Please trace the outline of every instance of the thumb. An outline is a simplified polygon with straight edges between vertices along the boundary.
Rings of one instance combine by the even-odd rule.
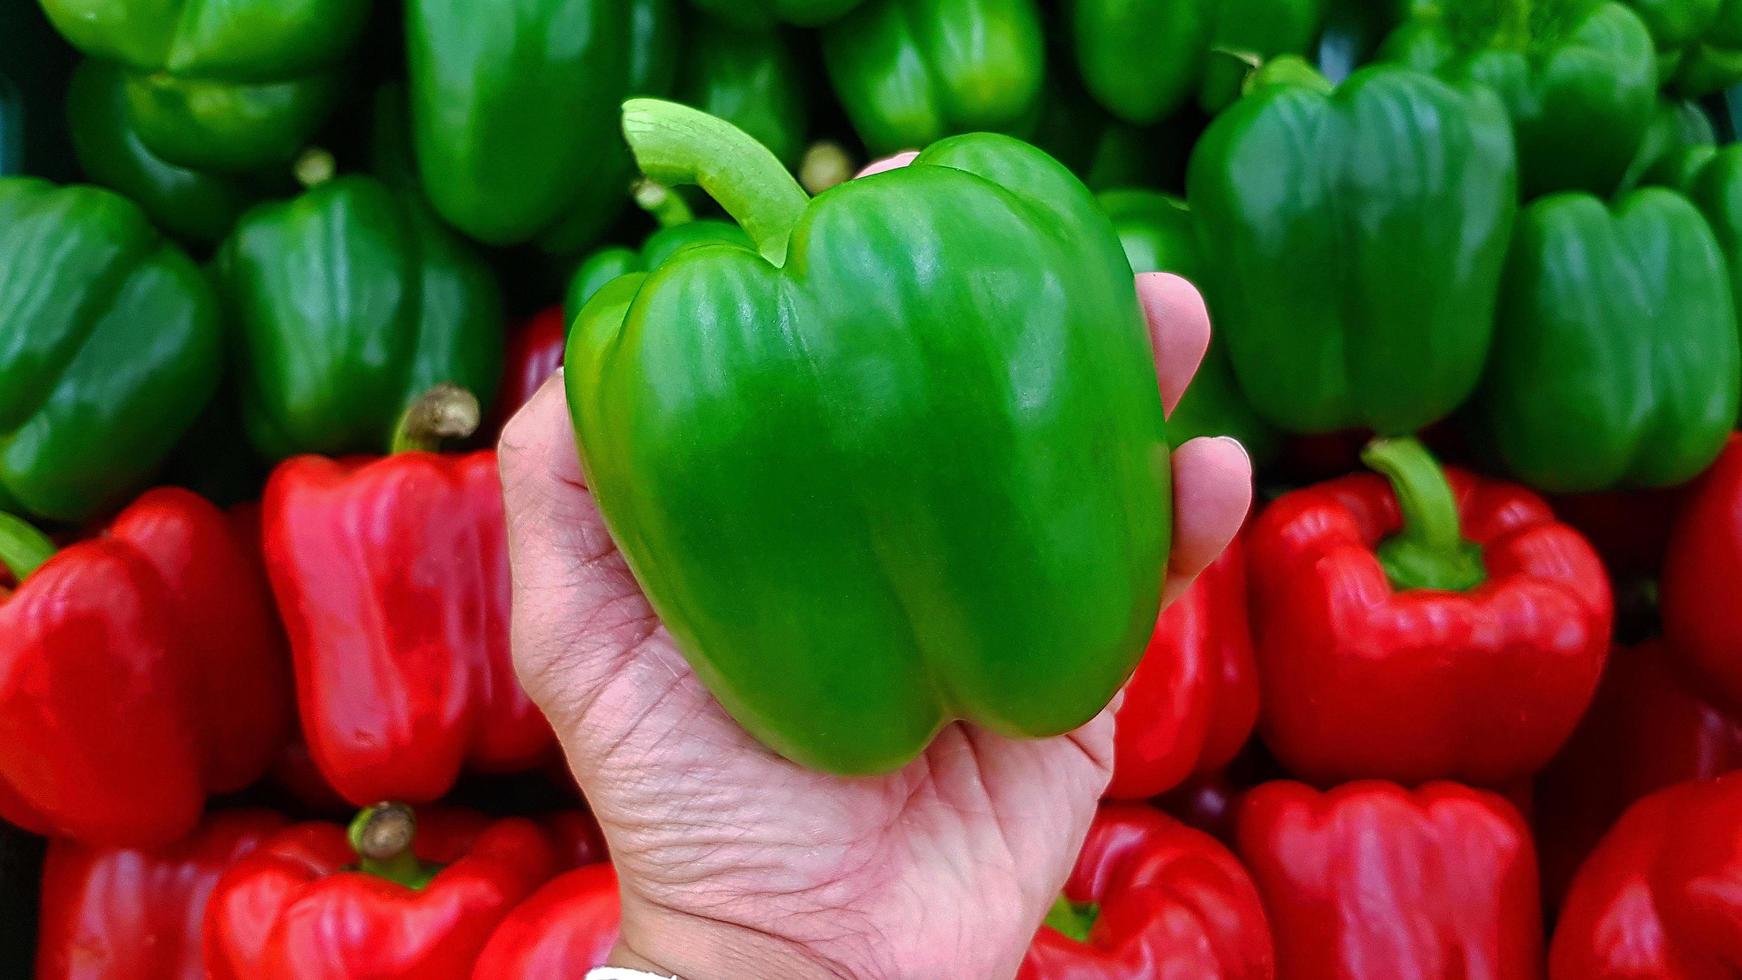
[[[627,653],[653,633],[658,622],[608,532],[583,475],[567,408],[562,371],[547,380],[505,427],[499,445],[499,470],[503,488],[513,589],[512,642],[517,670],[527,691],[550,713],[550,698],[589,687],[611,674]]]

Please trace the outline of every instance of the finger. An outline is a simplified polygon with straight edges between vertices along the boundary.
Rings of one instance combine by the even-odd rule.
[[[855,179],[907,166],[917,157],[918,151],[909,150],[870,162],[855,175]]]
[[[1158,377],[1165,411],[1171,413],[1200,365],[1210,341],[1211,326],[1202,295],[1186,280],[1173,274],[1152,272],[1137,274],[1137,292],[1146,316],[1156,359]]]
[[[1194,438],[1178,448],[1173,455],[1173,545],[1164,591],[1164,604],[1178,597],[1198,574],[1221,554],[1243,524],[1252,499],[1252,467],[1247,453],[1237,440],[1227,436]]]
[[[514,593],[514,644],[517,660],[526,653],[529,667],[543,671],[542,658],[554,655],[553,646],[570,656],[633,646],[657,625],[626,565],[613,544],[581,471],[563,388],[562,371],[547,380],[504,429],[499,448],[499,468],[502,480]],[[534,678],[522,678],[531,688]]]

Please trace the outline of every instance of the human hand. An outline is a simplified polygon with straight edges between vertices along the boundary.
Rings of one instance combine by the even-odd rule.
[[[806,770],[760,746],[724,712],[675,649],[607,532],[580,471],[560,375],[546,383],[505,429],[500,446],[514,584],[513,647],[520,680],[549,718],[608,841],[623,893],[622,933],[611,963],[699,980],[717,977],[1010,977],[1067,875],[1111,772],[1114,728],[1111,707],[1076,732],[1048,740],[1014,740],[953,723],[911,764],[887,776],[847,779]],[[1163,601],[1175,598],[1236,534],[1251,500],[1251,469],[1244,450],[1232,439],[1194,439],[1174,452],[1174,540]],[[1177,276],[1140,274],[1137,285],[1155,348],[1163,403],[1171,412],[1208,346],[1209,324],[1198,292]]]

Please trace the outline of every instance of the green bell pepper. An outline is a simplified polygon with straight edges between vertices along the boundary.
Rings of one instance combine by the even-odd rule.
[[[858,4],[862,0],[691,0],[692,6],[743,27],[766,27],[778,21],[808,26],[817,26],[841,16]]]
[[[415,197],[371,177],[352,175],[329,180],[290,200],[261,204],[243,216],[217,256],[217,281],[240,348],[237,369],[245,426],[260,453],[273,459],[304,453],[384,452],[403,412],[425,391],[442,382],[458,385],[489,405],[500,376],[503,340],[502,300],[492,272],[467,244],[435,220]]]
[[[1612,208],[1588,194],[1566,193],[1543,198],[1522,211],[1508,261],[1491,360],[1473,412],[1483,423],[1485,437],[1511,471],[1536,488],[1558,492],[1675,485],[1696,476],[1718,455],[1736,419],[1742,357],[1724,258],[1706,221],[1688,199],[1664,188],[1645,188],[1622,197]]]
[[[584,246],[617,215],[628,198],[633,166],[616,130],[618,107],[628,94],[664,94],[673,82],[676,62],[676,26],[668,0],[513,0],[489,5],[472,0],[408,0],[406,12],[411,130],[422,185],[438,213],[461,231],[485,243],[503,245],[536,239],[550,252],[573,253]]]
[[[107,190],[81,185],[59,187],[38,178],[0,177],[0,511],[21,511],[56,520],[81,521],[120,501],[144,483],[212,396],[221,373],[223,340],[218,304],[203,273],[187,256],[161,237],[134,203]]]
[[[1655,40],[1659,53],[1660,78],[1675,92],[1688,97],[1697,97],[1713,93],[1742,80],[1742,0],[1626,0],[1643,19]]]
[[[1614,191],[1637,152],[1655,108],[1658,70],[1652,38],[1641,18],[1620,2],[1533,8],[1530,0],[1510,0],[1489,6],[1449,0],[1420,2],[1407,22],[1386,41],[1380,55],[1452,81],[1484,84],[1499,95],[1512,120],[1518,158],[1520,188],[1527,198],[1557,190],[1578,189],[1604,195]]]
[[[1170,540],[1170,475],[1165,430],[1150,346],[1120,240],[1086,188],[1046,154],[1007,136],[978,133],[937,142],[906,168],[847,182],[810,200],[770,154],[730,125],[676,104],[634,99],[625,105],[624,128],[643,172],[666,185],[700,182],[756,243],[685,248],[651,272],[618,277],[590,300],[569,334],[566,378],[584,469],[610,531],[671,635],[724,707],[757,738],[797,763],[841,774],[888,772],[914,758],[944,724],[958,717],[1011,737],[1065,733],[1094,717],[1130,673],[1152,629]]]
[[[773,151],[786,167],[796,167],[806,147],[809,113],[804,77],[781,32],[773,27],[747,28],[708,18],[694,18],[687,34],[679,88],[680,101],[732,122]]]
[[[131,127],[156,157],[181,166],[212,171],[247,171],[289,161],[325,121],[340,96],[351,51],[368,18],[369,0],[233,0],[223,3],[198,3],[187,0],[40,0],[58,31],[85,54],[125,66],[124,90]]]
[[[1718,139],[1712,121],[1696,101],[1660,100],[1634,159],[1622,181],[1621,188],[1624,192],[1643,185],[1679,186],[1683,181],[1681,174],[1691,159],[1703,159],[1702,154],[1710,151]]]
[[[1073,0],[1070,17],[1077,63],[1088,89],[1108,110],[1129,121],[1148,124],[1173,113],[1195,94],[1199,107],[1214,114],[1239,96],[1241,82],[1254,63],[1282,54],[1304,54],[1318,34],[1325,15],[1326,0]]]
[[[707,219],[696,220],[681,196],[650,182],[638,194],[638,201],[646,197],[648,188],[655,189],[658,199],[646,206],[662,226],[646,237],[640,248],[612,246],[596,250],[582,261],[570,279],[565,295],[565,316],[571,324],[589,299],[609,282],[623,275],[651,271],[681,249],[704,244],[732,244],[747,248],[753,247],[749,238],[737,224],[726,221]]]
[[[80,165],[91,180],[132,198],[160,228],[182,239],[205,242],[220,239],[248,207],[264,194],[265,181],[234,175],[205,173],[169,163],[155,156],[133,129],[126,110],[123,70],[109,63],[87,59],[75,72],[67,93],[66,120]]]
[[[1045,55],[1040,12],[1034,0],[871,0],[822,30],[824,63],[836,94],[867,149],[875,156],[924,146],[948,135],[970,131],[1027,132],[1038,113],[1045,71]]]
[[[1134,272],[1167,271],[1198,284],[1203,278],[1192,216],[1185,202],[1170,195],[1147,190],[1123,189],[1100,193],[1097,198],[1112,221]],[[1253,411],[1238,387],[1223,344],[1213,337],[1202,364],[1168,419],[1167,433],[1173,448],[1199,436],[1234,436],[1244,445],[1256,466],[1273,458],[1280,446],[1280,434]]]
[[[1671,185],[1681,190],[1704,215],[1717,241],[1728,271],[1732,299],[1737,309],[1738,322],[1742,325],[1742,144],[1729,144],[1723,147],[1697,147],[1684,152],[1681,166],[1664,175],[1674,181]]]
[[[1188,171],[1188,199],[1198,222],[1206,293],[1241,387],[1260,416],[1284,430],[1308,434],[1364,427],[1385,434],[1407,434],[1452,412],[1477,384],[1492,334],[1492,318],[1517,198],[1511,126],[1497,98],[1485,90],[1462,91],[1425,74],[1392,64],[1363,68],[1335,89],[1299,60],[1277,59],[1258,77],[1259,86],[1213,121],[1194,152]]]

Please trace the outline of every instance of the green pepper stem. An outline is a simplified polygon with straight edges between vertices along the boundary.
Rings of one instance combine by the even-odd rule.
[[[292,174],[303,189],[311,189],[329,181],[336,175],[336,160],[330,152],[320,147],[311,147],[303,151],[292,164]]]
[[[852,158],[840,144],[831,140],[821,140],[808,147],[800,163],[799,181],[803,188],[812,195],[819,194],[852,178],[855,169]]]
[[[476,397],[468,391],[453,384],[443,383],[435,386],[411,404],[401,417],[394,430],[389,451],[395,454],[408,451],[437,451],[445,441],[467,438],[475,432],[481,422],[481,410]]]
[[[694,214],[682,197],[663,184],[649,178],[644,178],[636,182],[633,194],[636,204],[653,217],[662,228],[690,223],[694,218]]]
[[[777,265],[784,264],[790,233],[808,204],[809,197],[768,149],[729,122],[680,104],[656,99],[634,98],[623,103],[622,128],[639,168],[647,177],[667,185],[695,185],[701,187],[740,224],[766,259]]]
[[[19,584],[54,555],[57,549],[53,542],[39,530],[19,517],[0,511],[0,562]]]
[[[403,804],[384,802],[365,808],[353,819],[348,829],[348,840],[360,859],[357,870],[414,889],[421,889],[433,879],[439,868],[422,862],[415,856],[412,846],[416,830],[416,818],[411,808]]]
[[[1074,903],[1061,894],[1045,917],[1044,925],[1079,943],[1086,942],[1099,914],[1099,907],[1092,903]]]
[[[1305,87],[1320,93],[1329,93],[1336,87],[1314,66],[1303,58],[1295,55],[1281,55],[1257,65],[1246,76],[1240,88],[1243,96],[1261,89],[1279,85],[1293,85]]]
[[[1399,505],[1403,528],[1379,544],[1378,556],[1393,586],[1399,590],[1422,589],[1464,592],[1482,583],[1486,575],[1480,547],[1462,536],[1456,499],[1444,473],[1425,447],[1413,437],[1373,439],[1361,452],[1362,463],[1388,478]]]

